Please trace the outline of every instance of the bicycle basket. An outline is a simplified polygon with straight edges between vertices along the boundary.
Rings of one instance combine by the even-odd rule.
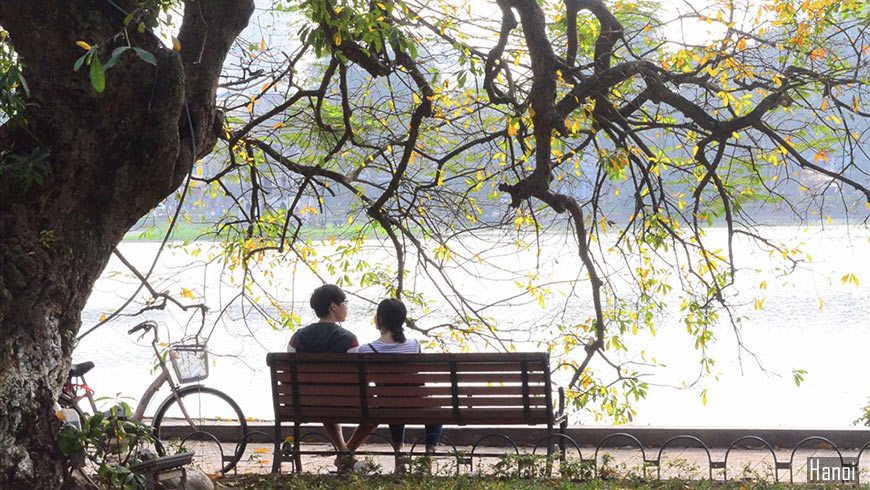
[[[208,356],[206,344],[197,342],[190,344],[175,344],[171,346],[169,354],[171,362],[179,383],[189,383],[199,381],[208,377]]]

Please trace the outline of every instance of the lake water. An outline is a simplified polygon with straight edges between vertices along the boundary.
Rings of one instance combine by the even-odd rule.
[[[739,263],[736,312],[749,317],[740,330],[744,345],[760,358],[762,367],[747,352],[741,354],[730,326],[724,323],[716,333],[718,341],[708,350],[717,362],[718,381],[706,378],[699,386],[680,388],[696,379],[699,366],[693,339],[685,333],[676,305],[656,318],[656,336],[644,331],[628,338],[629,355],[608,354],[619,360],[635,360],[640,349],[668,366],[656,370],[648,398],[637,403],[638,414],[633,425],[719,427],[846,427],[857,418],[870,393],[870,240],[866,228],[826,227],[768,227],[763,231],[775,241],[797,245],[813,259],[784,281],[776,276],[776,260],[740,241],[734,243]],[[550,291],[545,308],[533,301],[489,308],[483,312],[505,330],[513,330],[519,350],[540,350],[536,343],[555,323],[574,324],[593,314],[586,292],[585,273],[579,274],[579,258],[562,236],[545,236],[540,258],[509,243],[499,248],[485,238],[463,244],[491,262],[474,270],[451,269],[448,279],[481,304],[512,297],[520,291],[512,278],[535,270],[535,284],[548,283]],[[269,419],[273,415],[265,352],[283,350],[292,332],[274,329],[236,304],[221,314],[208,345],[214,362],[206,384],[225,391],[238,401],[247,417]],[[98,365],[88,376],[89,383],[102,396],[127,395],[132,405],[148,385],[154,361],[149,343],[126,336],[126,330],[140,319],[120,317],[82,340],[73,357],[75,361],[92,360]],[[219,264],[208,262],[208,244],[203,244],[204,252],[194,258],[176,249],[164,250],[153,276],[154,288],[178,294],[184,288],[205,299],[210,308],[208,323],[213,323],[238,290],[238,273],[234,286]],[[83,330],[95,324],[102,315],[120,306],[138,283],[114,256],[96,285],[82,316]],[[306,302],[309,294],[320,282],[311,272],[286,267],[277,269],[271,284],[263,280],[263,287],[307,322],[315,320]],[[371,321],[374,306],[352,296],[346,326],[364,342],[378,337]],[[174,309],[146,314],[170,329],[172,341],[197,329],[197,316]],[[427,314],[414,309],[420,327],[437,326],[451,315],[451,307],[428,286],[422,288],[433,301]],[[159,245],[154,243],[124,242],[119,249],[140,270],[147,271]],[[369,263],[395,267],[389,253],[375,247],[367,251]],[[791,374],[793,368],[809,371],[802,386],[796,387]],[[573,418],[571,424],[605,424],[582,414]],[[842,275],[853,272],[861,284],[841,284]],[[709,237],[714,242],[723,240],[723,230],[712,230]],[[593,364],[604,379],[610,375],[599,360]],[[700,391],[708,388],[707,404],[701,404]],[[756,310],[754,300],[765,297],[762,310]],[[125,312],[135,312],[139,307],[132,305]]]

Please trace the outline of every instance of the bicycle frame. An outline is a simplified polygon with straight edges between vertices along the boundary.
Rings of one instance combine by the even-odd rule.
[[[151,398],[155,395],[163,383],[168,383],[171,392],[183,414],[186,421],[192,429],[197,429],[196,425],[190,417],[181,399],[178,395],[178,387],[173,381],[169,370],[158,348],[158,342],[157,331],[156,326],[152,328],[155,337],[152,341],[152,347],[158,360],[161,369],[160,373],[142,395],[135,411],[134,416],[137,420],[143,420],[145,411],[150,403]]]
[[[150,384],[141,397],[135,410],[133,416],[134,420],[143,421],[146,410],[152,399],[164,383],[168,383],[171,392],[171,396],[175,399],[186,421],[193,430],[197,428],[178,394],[178,386],[172,379],[171,374],[162,356],[158,347],[158,341],[156,325],[148,325],[147,328],[153,329],[154,337],[151,343],[158,360],[160,368],[160,372],[156,378]],[[93,391],[86,384],[84,376],[79,376],[82,381],[82,385],[77,385],[85,388],[85,395],[79,396],[74,396],[72,401],[76,406],[82,398],[87,398],[94,414],[98,411],[93,396]]]
[[[77,391],[80,388],[84,390],[86,394],[79,396],[76,395],[75,391],[70,390],[68,397],[66,392],[61,394],[61,398],[67,398],[71,404],[77,406],[82,399],[88,399],[92,412],[96,413],[97,411],[95,401],[93,398],[93,390],[88,385],[83,375],[78,377],[81,379],[81,384],[75,384],[71,382],[66,384],[64,390],[66,390],[66,386],[70,386]]]

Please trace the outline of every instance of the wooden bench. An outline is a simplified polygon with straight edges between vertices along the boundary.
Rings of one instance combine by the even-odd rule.
[[[271,371],[275,420],[273,472],[278,472],[282,462],[293,462],[296,473],[301,471],[300,425],[304,423],[345,423],[475,425],[531,425],[546,424],[550,435],[557,423],[562,434],[565,428],[564,397],[560,395],[559,412],[554,413],[548,353],[418,354],[351,354],[269,353],[266,359]],[[293,423],[293,452],[289,455],[282,452],[282,423]]]

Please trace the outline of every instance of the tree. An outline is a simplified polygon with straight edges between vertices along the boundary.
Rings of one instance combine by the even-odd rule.
[[[2,203],[0,207],[0,263],[0,336],[0,399],[4,400],[0,422],[0,486],[7,488],[58,488],[63,474],[63,460],[54,442],[59,425],[53,403],[66,376],[80,323],[80,314],[94,282],[126,230],[181,184],[195,160],[210,153],[221,127],[221,115],[215,108],[215,93],[225,55],[253,11],[252,1],[215,0],[186,3],[178,36],[179,50],[164,47],[150,31],[166,2],[113,2],[97,0],[85,2],[43,1],[1,3],[0,24],[3,28],[4,70],[5,79],[3,107],[6,115],[0,134],[2,158]],[[73,71],[81,55],[88,55],[82,70]]]
[[[197,157],[203,157],[220,137],[218,156],[190,180],[231,205],[215,225],[223,240],[222,265],[244,272],[237,299],[281,325],[299,322],[267,288],[270,265],[287,260],[355,286],[371,286],[422,305],[423,296],[408,275],[427,279],[456,313],[450,325],[417,328],[428,334],[508,348],[514,335],[541,338],[544,347],[564,346],[573,375],[571,395],[577,405],[597,408],[617,420],[631,419],[630,397],[646,393],[641,364],[613,359],[633,331],[655,328],[656,315],[668,303],[682,304],[684,325],[698,346],[701,375],[713,365],[704,347],[715,338],[720,315],[730,316],[729,293],[739,276],[732,241],[743,238],[782,256],[787,267],[801,260],[799,249],[770,241],[758,229],[757,212],[778,204],[805,220],[813,210],[825,216],[834,197],[841,213],[867,220],[870,201],[866,160],[868,8],[866,1],[774,1],[745,5],[719,0],[700,10],[688,5],[677,21],[699,21],[717,26],[718,37],[701,43],[665,41],[656,3],[636,2],[497,0],[497,13],[480,13],[480,4],[427,1],[310,0],[274,3],[275,10],[291,10],[292,43],[242,39],[221,82],[225,123],[214,123],[214,97],[224,53],[247,20],[251,7],[230,2],[186,2],[180,36],[180,57],[144,34],[130,31],[130,44],[154,54],[157,70],[138,51],[126,50],[109,70],[72,71],[80,40],[102,61],[129,39],[115,37],[125,18],[100,2],[84,7],[50,5],[62,20],[57,26],[37,22],[46,6],[1,5],[0,20],[18,56],[8,61],[7,80],[16,85],[14,115],[3,125],[2,284],[3,354],[18,361],[0,374],[0,396],[21,406],[23,415],[3,415],[3,474],[19,482],[58,470],[55,460],[26,458],[23,452],[52,454],[50,405],[66,369],[86,294],[125,230],[180,184],[194,165],[182,99],[190,108]],[[566,230],[580,264],[567,296],[588,295],[592,313],[580,320],[569,319],[554,332],[505,332],[467,292],[478,285],[457,283],[451,276],[491,257],[468,248],[463,240],[484,239],[533,251],[544,230]],[[325,252],[304,237],[305,220],[334,213],[355,225],[336,249]],[[532,276],[517,278],[517,301],[546,301],[548,286]],[[390,264],[366,263],[360,253],[371,240],[393,249]],[[187,302],[156,291],[146,282],[145,309]],[[704,231],[718,222],[726,227],[726,244],[713,248]],[[58,364],[39,364],[47,351]]]

